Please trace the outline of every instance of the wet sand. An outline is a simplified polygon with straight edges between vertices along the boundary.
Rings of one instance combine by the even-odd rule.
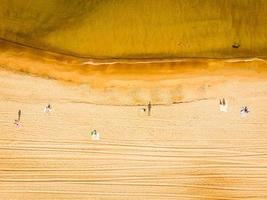
[[[11,71],[18,73],[50,79],[56,80],[65,85],[76,85],[77,90],[83,93],[84,99],[78,101],[83,101],[89,103],[109,105],[143,105],[152,100],[156,104],[168,104],[191,101],[208,98],[216,98],[218,95],[223,96],[231,95],[233,82],[245,82],[266,80],[267,74],[267,62],[264,58],[230,59],[167,59],[159,60],[155,59],[129,60],[104,60],[80,58],[47,52],[3,41],[0,41],[1,46],[0,61],[0,69]],[[228,90],[224,89],[218,89],[224,84],[228,85]],[[245,94],[247,89],[241,89]]]
[[[143,106],[118,106],[89,104],[88,99],[91,95],[85,88],[72,84],[64,84],[55,80],[50,80],[12,72],[1,69],[0,74],[0,121],[1,127],[0,146],[0,195],[2,199],[20,200],[25,199],[63,199],[165,199],[218,199],[222,200],[251,199],[265,199],[267,195],[267,152],[266,148],[267,140],[267,109],[266,105],[267,95],[267,81],[263,79],[247,78],[230,80],[207,87],[205,95],[183,103],[153,106],[150,118],[140,111]],[[229,100],[229,113],[219,113],[218,99],[224,96]],[[13,123],[19,109],[22,109],[22,129],[17,129]],[[240,119],[239,110],[241,105],[247,105],[251,111],[248,117]],[[98,141],[91,141],[89,132],[94,129],[99,130],[101,139]],[[51,104],[53,109],[51,115],[46,115],[43,110],[47,103]],[[200,83],[208,78],[198,77]]]

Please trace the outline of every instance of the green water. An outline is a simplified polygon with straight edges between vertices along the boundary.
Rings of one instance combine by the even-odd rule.
[[[100,58],[162,58],[185,57],[241,57],[266,56],[267,32],[267,1],[263,0],[92,0],[88,1],[82,0],[0,0],[0,37],[12,41],[51,51],[85,57]],[[235,42],[241,45],[238,49],[231,47]]]

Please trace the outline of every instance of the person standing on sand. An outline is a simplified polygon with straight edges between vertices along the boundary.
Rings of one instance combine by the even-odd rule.
[[[18,113],[18,118],[17,120],[16,118],[14,124],[18,127],[16,128],[20,128],[21,124],[20,126],[21,112],[21,110],[19,110]]]
[[[150,116],[151,112],[151,108],[152,106],[150,101],[149,100],[148,107],[148,116]]]
[[[223,110],[223,104],[221,99],[220,98],[219,104],[219,108],[222,113]]]
[[[18,113],[18,120],[20,123],[21,114],[21,110],[19,110]]]
[[[223,106],[227,105],[226,104],[224,97],[222,101]]]

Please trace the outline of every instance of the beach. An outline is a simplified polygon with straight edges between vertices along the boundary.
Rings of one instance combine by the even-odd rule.
[[[35,49],[0,40],[1,47],[0,60],[0,69],[12,72],[39,77],[50,80],[56,80],[62,85],[72,85],[76,91],[72,95],[75,101],[94,104],[111,105],[145,105],[150,101],[158,105],[162,105],[192,101],[203,99],[242,95],[249,95],[243,85],[235,86],[241,83],[247,83],[255,81],[265,81],[267,76],[267,61],[263,58],[239,58],[215,59],[203,58],[157,59],[136,59],[132,60],[126,59],[91,59],[74,57]]]
[[[181,99],[181,102],[152,105],[151,117],[140,111],[143,105],[113,105],[115,101],[107,97],[107,104],[96,104],[88,101],[88,96],[99,94],[92,92],[88,92],[87,88],[76,84],[38,77],[24,73],[7,70],[2,68],[0,72],[0,112],[1,134],[0,139],[1,145],[0,158],[0,196],[4,199],[126,199],[260,199],[266,198],[267,184],[266,142],[267,114],[266,102],[267,98],[267,81],[263,78],[257,78],[250,76],[237,79],[232,79],[225,76],[222,82],[214,83],[207,88],[204,96],[195,96],[190,100]],[[229,102],[228,113],[219,112],[219,99],[224,97]],[[19,109],[22,110],[21,122],[22,127],[18,129],[13,123]],[[239,116],[240,107],[246,105],[251,111],[245,119]],[[91,140],[90,132],[95,129],[100,133],[100,140],[96,141]],[[52,111],[49,115],[42,111],[49,102],[52,106]],[[210,78],[200,76],[196,80],[201,82]]]
[[[267,199],[267,36],[267,0],[132,0],[74,0],[21,0],[17,1],[0,0],[0,200],[183,200],[262,200]]]

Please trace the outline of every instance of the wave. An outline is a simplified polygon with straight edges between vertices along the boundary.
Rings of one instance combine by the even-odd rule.
[[[208,61],[206,60],[213,61],[219,61],[227,63],[249,62],[258,61],[262,62],[267,63],[267,62],[265,59],[261,58],[253,57],[255,58],[239,58],[223,59],[203,58],[193,58],[173,59],[157,59],[147,60],[135,59],[131,60],[117,59],[111,60],[113,61],[107,60],[90,60],[84,61],[80,64],[83,65],[106,65],[125,64],[150,64],[171,63],[180,63],[194,61],[198,60],[199,61]]]

